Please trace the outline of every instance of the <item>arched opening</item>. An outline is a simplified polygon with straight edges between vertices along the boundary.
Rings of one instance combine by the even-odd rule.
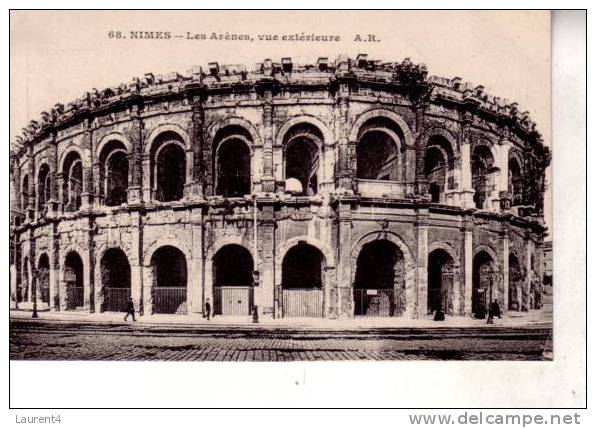
[[[284,317],[323,317],[323,280],[324,258],[321,252],[314,246],[304,243],[299,243],[286,252],[282,262],[282,304]]]
[[[439,309],[446,313],[453,314],[453,294],[454,272],[454,265],[453,258],[444,250],[438,249],[433,251],[429,254],[428,265],[428,297],[427,301],[428,309],[428,314],[433,313]]]
[[[239,245],[230,244],[223,247],[217,252],[213,258],[214,296],[214,313],[220,315],[250,315],[253,304],[253,259],[251,253],[245,248]]]
[[[508,309],[515,311],[520,311],[520,293],[521,289],[522,273],[521,266],[517,257],[512,253],[509,256],[509,274],[508,278],[509,282],[508,287]]]
[[[150,263],[153,281],[152,285],[153,313],[178,314],[187,314],[187,263],[185,255],[177,248],[168,245],[161,247],[154,252]]]
[[[184,144],[179,136],[172,132],[165,132],[158,137],[154,144],[152,157],[153,161],[152,173],[152,180],[155,198],[157,201],[164,202],[176,201],[182,199],[186,182],[186,159],[185,155]]]
[[[405,264],[403,254],[397,246],[388,240],[377,240],[366,244],[361,249],[357,259],[354,289],[354,315],[371,317],[378,316],[402,316],[405,310]]]
[[[521,168],[518,162],[515,158],[510,158],[508,164],[508,169],[509,173],[508,180],[508,191],[511,195],[511,205],[514,206],[523,205],[523,180],[521,172]]]
[[[424,165],[425,176],[429,185],[429,193],[431,196],[431,202],[436,203],[443,203],[445,200],[445,193],[447,189],[453,187],[453,178],[449,175],[453,168],[453,154],[451,146],[447,140],[440,136],[432,136],[429,140],[425,150]]]
[[[403,144],[404,139],[402,130],[392,121],[383,117],[379,117],[368,120],[360,129],[358,135],[358,141],[356,147],[356,177],[359,179],[383,181],[396,181],[401,180],[399,168],[399,151]]]
[[[37,277],[40,301],[48,305],[50,304],[50,266],[49,259],[48,255],[44,253],[40,256],[38,264]]]
[[[284,146],[284,165],[286,185],[286,192],[292,193],[296,195],[314,195],[318,193],[320,162],[320,148],[323,144],[324,138],[319,129],[312,125],[308,124],[297,124],[291,128],[284,136],[283,142]],[[300,184],[300,189],[294,186],[288,186],[292,179],[297,180]]]
[[[119,248],[111,248],[106,250],[100,262],[101,286],[102,297],[101,312],[126,312],[128,302],[131,297],[131,268],[126,254]]]
[[[481,251],[473,258],[473,272],[472,311],[477,318],[484,318],[489,308],[491,302],[498,298],[498,290],[497,277],[498,273],[495,267],[495,263],[492,257],[486,251]]]
[[[68,253],[65,259],[64,266],[63,278],[65,285],[65,306],[66,310],[78,310],[84,308],[84,275],[83,262],[80,256],[75,252],[73,251]]]
[[[475,191],[474,198],[476,208],[481,209],[485,209],[489,207],[489,200],[491,191],[494,189],[494,174],[495,170],[494,165],[494,158],[489,148],[483,145],[479,145],[474,150],[472,157],[472,185]]]
[[[45,162],[39,169],[38,178],[38,185],[37,200],[38,204],[37,208],[40,216],[45,216],[47,212],[47,203],[50,199],[51,181],[51,177],[49,167]]]
[[[64,162],[62,171],[64,179],[63,188],[63,202],[65,211],[70,212],[79,210],[82,202],[81,197],[83,190],[83,185],[82,162],[78,153],[74,152],[70,152],[67,156]]]
[[[101,196],[103,196],[105,205],[110,206],[118,206],[127,201],[127,196],[129,169],[127,154],[125,147],[120,141],[110,141],[102,150],[100,157],[100,182],[102,183],[100,187]]]
[[[251,156],[249,146],[253,143],[249,132],[239,126],[232,125],[218,131],[214,139],[214,153],[216,154],[214,158],[215,194],[227,197],[241,197],[251,193]]]
[[[29,201],[29,180],[28,175],[25,175],[22,181],[21,190],[21,209],[22,211],[26,211],[28,207]]]

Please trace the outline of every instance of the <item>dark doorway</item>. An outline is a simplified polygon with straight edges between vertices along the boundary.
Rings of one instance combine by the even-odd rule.
[[[324,265],[322,253],[314,246],[304,243],[300,243],[289,250],[284,257],[282,264],[282,286],[283,312],[284,316],[313,317],[323,317],[323,303],[322,278]]]
[[[84,272],[82,258],[75,252],[69,252],[65,259],[64,278],[66,289],[66,294],[65,298],[66,302],[66,310],[76,310],[83,309],[84,303]]]
[[[452,298],[454,274],[453,269],[453,259],[445,250],[437,249],[429,254],[428,267],[428,297],[427,302],[429,315],[440,309],[446,313],[453,313],[453,302]]]
[[[294,178],[301,182],[302,190],[301,194],[306,195],[315,195],[318,191],[318,180],[317,176],[319,160],[318,148],[314,142],[307,138],[303,137],[298,137],[289,142],[285,152],[285,179]]]
[[[187,264],[185,255],[178,249],[172,246],[162,246],[153,255],[151,259],[151,268],[153,275],[153,313],[179,314],[186,314],[187,310]]]
[[[491,300],[498,298],[497,294],[497,284],[494,283],[495,277],[494,262],[491,256],[484,251],[480,251],[473,259],[473,279],[472,302],[472,312],[477,316],[487,313]]]
[[[521,290],[522,272],[520,264],[518,259],[512,252],[509,256],[509,273],[508,296],[508,309],[510,310],[517,311],[521,310],[520,305],[520,301],[519,290]]]
[[[164,146],[158,151],[155,170],[156,180],[155,196],[156,200],[163,202],[167,202],[180,200],[183,196],[186,179],[186,162],[184,149],[176,143],[172,142],[166,142]]]
[[[101,307],[101,311],[116,312],[126,312],[127,304],[131,296],[131,271],[129,262],[124,252],[118,248],[109,248],[104,254],[102,258],[100,267],[103,298],[103,303]]]
[[[377,130],[372,130],[363,134],[356,147],[357,165],[357,178],[375,180],[389,180],[396,181],[398,178],[398,150],[395,142],[387,133]]]
[[[125,151],[114,151],[108,158],[106,164],[106,197],[105,201],[107,206],[116,206],[126,202],[127,200],[128,176],[128,160]]]
[[[247,315],[251,313],[253,302],[253,261],[252,256],[247,249],[239,245],[226,245],[217,252],[213,260],[214,282],[214,313],[220,315]]]
[[[357,259],[354,289],[354,312],[356,316],[401,316],[405,309],[405,283],[404,260],[403,255],[397,246],[388,240],[378,240],[365,244],[362,248]]]
[[[50,301],[50,266],[49,259],[48,255],[44,253],[40,256],[37,274],[37,276],[40,298],[41,302],[49,305]]]
[[[217,181],[216,194],[226,197],[242,197],[251,193],[250,184],[250,151],[246,143],[242,140],[238,138],[230,138],[221,143],[217,153]]]

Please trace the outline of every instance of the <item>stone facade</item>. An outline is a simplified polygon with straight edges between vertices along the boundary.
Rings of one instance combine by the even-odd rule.
[[[361,55],[356,59],[339,58],[333,63],[321,57],[315,65],[299,66],[286,57],[279,64],[267,59],[250,72],[244,66],[209,64],[209,69],[193,68],[187,75],[145,76],[117,87],[90,93],[66,106],[58,104],[24,129],[11,151],[12,223],[11,227],[12,301],[26,308],[37,294],[39,308],[100,312],[120,309],[129,296],[140,313],[203,313],[207,299],[217,313],[243,315],[256,308],[261,315],[345,317],[358,316],[393,316],[422,317],[440,308],[451,315],[469,315],[496,298],[505,310],[528,310],[541,304],[535,281],[542,276],[541,247],[546,231],[543,221],[544,171],[551,157],[529,117],[517,104],[486,94],[482,86],[428,75],[425,66],[410,62],[382,63]]]

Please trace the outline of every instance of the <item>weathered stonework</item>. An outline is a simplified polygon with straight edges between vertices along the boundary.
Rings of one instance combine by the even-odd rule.
[[[424,317],[440,306],[451,315],[468,315],[495,298],[504,310],[527,310],[541,305],[535,279],[542,278],[541,247],[546,231],[543,221],[544,171],[551,157],[528,115],[518,105],[485,93],[483,87],[427,74],[426,67],[409,62],[383,64],[362,57],[302,66],[265,60],[257,70],[211,64],[210,71],[195,67],[188,75],[146,76],[129,84],[90,93],[66,106],[59,104],[26,127],[11,149],[12,226],[11,262],[16,268],[10,291],[15,305],[30,307],[41,256],[48,255],[49,267],[43,267],[44,292],[36,291],[40,309],[101,311],[110,306],[107,286],[116,297],[122,285],[142,315],[161,311],[157,299],[175,306],[175,313],[203,313],[207,299],[216,307],[229,291],[215,266],[219,252],[232,245],[253,273],[242,285],[250,295],[249,306],[222,310],[246,312],[256,307],[261,314],[288,317],[291,311],[307,310],[306,316],[347,317],[358,315]],[[319,262],[311,295],[288,289],[284,270],[296,270],[296,265],[286,266],[295,248],[302,248]],[[394,266],[381,266],[392,278],[370,276],[373,285],[366,284],[357,270],[375,272],[366,253],[381,255],[385,248],[395,254]],[[167,289],[160,263],[176,263],[178,287]],[[127,275],[117,276],[119,262],[107,260],[119,248]],[[44,166],[50,170],[46,180],[39,172]],[[116,276],[128,284],[110,284]]]

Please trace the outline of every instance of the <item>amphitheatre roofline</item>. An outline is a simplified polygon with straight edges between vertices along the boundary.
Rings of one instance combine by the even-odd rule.
[[[320,56],[314,64],[294,64],[291,57],[282,57],[278,62],[268,58],[250,68],[240,64],[229,64],[221,65],[217,62],[209,62],[207,67],[194,66],[184,74],[173,72],[161,75],[146,73],[140,78],[135,76],[130,82],[99,90],[94,88],[66,105],[58,103],[48,110],[42,112],[40,120],[31,120],[11,145],[11,151],[17,152],[28,143],[34,142],[48,130],[87,114],[125,103],[133,103],[140,98],[153,98],[200,91],[222,91],[245,90],[265,85],[273,87],[304,86],[308,87],[331,86],[343,81],[354,81],[364,85],[384,86],[388,88],[417,88],[417,91],[408,91],[411,97],[413,92],[417,103],[423,98],[425,102],[461,104],[473,111],[480,111],[493,116],[531,136],[541,144],[542,138],[528,112],[524,110],[515,102],[489,94],[483,86],[464,81],[461,77],[448,78],[430,75],[425,64],[417,64],[406,58],[400,62],[386,62],[369,58],[367,54],[360,54],[354,59],[341,54],[334,60]]]

